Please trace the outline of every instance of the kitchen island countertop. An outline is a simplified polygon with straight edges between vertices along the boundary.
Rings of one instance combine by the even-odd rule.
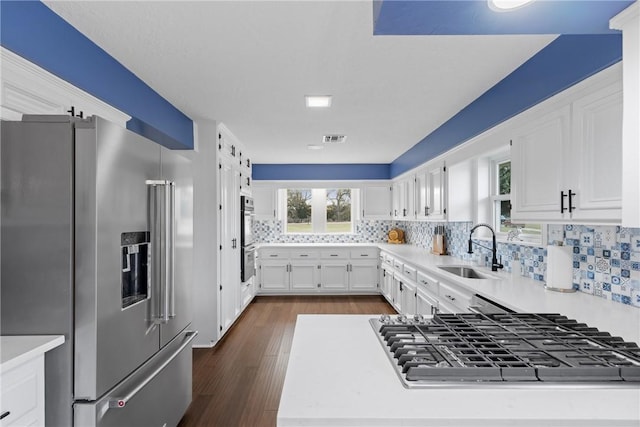
[[[402,385],[368,321],[371,316],[353,315],[300,315],[297,321],[278,413],[278,426],[480,426],[487,427],[519,425],[524,426],[638,426],[640,422],[640,388],[597,388],[562,386],[502,388],[497,386],[478,388],[464,387],[452,388],[406,389]]]
[[[5,372],[31,359],[39,356],[50,350],[63,344],[65,340],[64,336],[60,335],[37,335],[15,336],[8,335],[0,337],[0,372]]]

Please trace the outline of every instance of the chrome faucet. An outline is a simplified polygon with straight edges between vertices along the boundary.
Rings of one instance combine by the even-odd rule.
[[[484,223],[480,223],[475,226],[471,229],[468,244],[468,253],[471,254],[473,253],[473,244],[492,251],[492,261],[491,270],[495,272],[500,268],[504,268],[503,264],[498,262],[497,257],[497,249],[496,238],[495,233],[492,227]],[[486,227],[491,231],[492,235],[492,248],[487,247],[479,244],[472,241],[472,236],[474,231],[480,227]]]

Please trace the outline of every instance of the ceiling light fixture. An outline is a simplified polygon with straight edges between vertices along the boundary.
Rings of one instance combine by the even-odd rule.
[[[320,96],[312,95],[305,95],[305,103],[307,107],[314,108],[327,108],[331,106],[332,99],[332,95],[324,95]]]
[[[310,150],[320,150],[324,148],[324,146],[323,145],[313,144],[308,144],[307,147]]]
[[[489,7],[493,10],[498,11],[510,11],[524,6],[534,0],[488,0]]]

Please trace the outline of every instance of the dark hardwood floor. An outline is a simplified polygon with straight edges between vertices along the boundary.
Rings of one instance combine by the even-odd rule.
[[[213,349],[194,349],[193,370],[193,402],[178,427],[206,426],[227,427],[243,426],[268,427],[275,426],[278,408],[286,371],[297,314],[367,314],[396,313],[381,296],[263,296],[254,300],[223,339]]]

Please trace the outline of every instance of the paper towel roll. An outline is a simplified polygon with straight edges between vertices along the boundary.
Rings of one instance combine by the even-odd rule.
[[[573,290],[573,252],[572,247],[566,246],[547,246],[547,261],[546,284],[546,289],[561,291],[565,292]]]

